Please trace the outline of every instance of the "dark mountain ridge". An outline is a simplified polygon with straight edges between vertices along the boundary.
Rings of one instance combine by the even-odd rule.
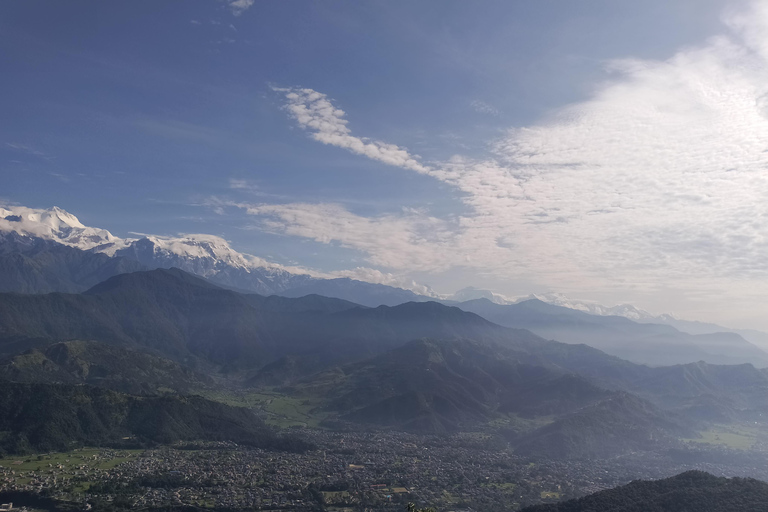
[[[748,478],[731,478],[717,477],[701,471],[689,471],[666,479],[654,481],[635,481],[623,486],[595,493],[578,499],[556,504],[538,505],[525,508],[522,512],[682,512],[686,511],[707,512],[760,512],[768,510],[768,483]]]
[[[428,337],[440,339],[465,338],[523,342],[533,345],[538,338],[525,331],[507,329],[493,324],[474,314],[432,303],[409,303],[393,307],[365,308],[333,299],[310,297],[295,299],[276,299],[242,295],[222,288],[177,269],[163,269],[115,276],[81,294],[56,293],[44,295],[0,294],[0,351],[11,353],[52,342],[79,339],[95,340],[132,347],[145,347],[190,364],[204,360],[220,365],[234,364],[244,368],[261,366],[290,353],[312,356],[320,364],[344,357],[348,360],[360,359],[393,348],[413,339]]]
[[[634,451],[648,451],[669,448],[679,445],[678,437],[697,437],[692,422],[679,415],[661,410],[650,403],[632,394],[620,392],[612,394],[573,413],[562,416],[552,423],[514,441],[517,454],[555,459],[589,459],[604,458]]]
[[[473,426],[497,417],[502,413],[516,413],[529,416],[559,414],[574,410],[610,394],[578,376],[520,362],[514,351],[470,340],[439,341],[424,339],[411,342],[368,360],[314,375],[298,382],[293,390],[299,396],[313,396],[324,401],[326,409],[337,412],[343,420],[413,430],[451,431]]]
[[[215,386],[214,381],[208,376],[192,370],[172,361],[138,351],[93,341],[70,341],[53,344],[42,350],[33,349],[0,362],[0,379],[16,382],[63,384],[87,384],[136,395],[146,395],[168,393],[186,394]]]
[[[279,439],[251,410],[233,407],[192,396],[137,397],[86,385],[65,385],[12,383],[0,381],[0,431],[4,434],[0,440],[0,450],[10,453],[20,453],[70,450],[74,446],[126,446],[196,440],[229,441],[267,448],[283,449],[294,445],[288,440]]]

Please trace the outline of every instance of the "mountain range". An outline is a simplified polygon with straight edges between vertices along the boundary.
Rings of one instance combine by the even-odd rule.
[[[256,257],[235,252],[222,238],[209,235],[188,235],[177,237],[146,236],[134,239],[121,239],[102,229],[85,226],[74,216],[58,208],[39,210],[15,206],[0,209],[0,291],[14,291],[23,293],[82,292],[111,276],[144,269],[177,267],[228,288],[265,295],[277,294],[288,297],[299,297],[312,294],[339,298],[368,307],[437,300],[473,312],[504,326],[528,329],[544,337],[570,343],[585,343],[634,362],[655,365],[681,364],[698,361],[720,364],[752,363],[759,366],[768,366],[768,354],[746,339],[768,346],[768,336],[755,331],[734,331],[712,325],[681,321],[667,315],[655,317],[628,304],[610,308],[568,299],[556,294],[514,301],[485,290],[466,288],[447,298],[430,297],[395,287],[345,278],[325,279],[302,273],[294,273]]]
[[[646,450],[674,449],[712,423],[748,422],[762,426],[768,416],[768,369],[768,356],[736,333],[684,333],[673,326],[585,312],[533,299],[498,305],[503,298],[468,289],[454,298],[484,297],[461,301],[436,301],[407,290],[347,279],[322,279],[269,266],[259,259],[234,252],[222,239],[201,235],[176,238],[146,237],[128,241],[84,225],[61,209],[42,211],[19,208],[0,211],[0,380],[18,400],[9,402],[6,409],[31,407],[29,400],[51,400],[53,410],[64,411],[67,399],[96,404],[102,399],[146,406],[150,418],[162,404],[184,404],[184,396],[228,397],[235,393],[267,392],[301,404],[327,427],[347,429],[393,429],[439,433],[490,428],[506,438],[521,456],[590,459]],[[111,442],[125,432],[137,434],[122,422],[89,421],[64,435],[83,443],[92,427],[98,442]],[[10,450],[39,445],[18,422],[8,423]],[[200,429],[175,439],[210,435]],[[99,417],[93,409],[82,410],[82,418]],[[194,399],[205,411],[213,407]],[[236,429],[230,438],[246,435]]]
[[[315,277],[305,272],[292,272],[260,258],[235,251],[220,237],[203,234],[192,234],[175,237],[155,236],[122,239],[103,229],[85,226],[73,215],[59,208],[35,209],[18,206],[0,207],[0,244],[5,245],[8,238],[14,243],[31,245],[40,240],[64,246],[82,251],[88,255],[84,259],[94,259],[92,255],[101,255],[128,262],[135,268],[179,268],[208,279],[223,286],[266,295],[277,294],[300,296],[314,293],[346,299],[364,305],[377,306],[382,304],[393,305],[408,301],[431,299],[403,289],[345,278],[327,279]],[[62,279],[56,272],[43,273],[37,280],[27,279],[23,281],[26,290],[21,290],[22,280],[0,283],[0,290],[40,293],[51,291],[82,291],[95,284],[86,276],[72,275],[63,286],[58,282]],[[6,265],[12,275],[23,273],[10,261]],[[99,269],[103,274],[109,272],[108,267]],[[97,258],[96,262],[105,263],[104,258]],[[125,269],[111,275],[131,270]],[[6,252],[19,252],[11,249]]]
[[[0,376],[14,381],[94,385],[131,393],[194,392],[223,381],[230,386],[269,388],[309,404],[335,428],[382,428],[442,432],[477,428],[492,421],[513,417],[529,418],[535,428],[523,432],[513,428],[506,434],[521,453],[564,458],[586,458],[632,450],[675,445],[676,439],[711,421],[763,421],[761,414],[768,413],[768,372],[749,365],[723,366],[700,363],[654,368],[629,362],[582,344],[567,344],[538,337],[529,331],[501,326],[462,309],[433,302],[416,302],[371,308],[338,299],[313,295],[297,298],[244,294],[223,288],[178,269],[161,269],[117,275],[80,294],[0,294],[0,352],[7,354]]]

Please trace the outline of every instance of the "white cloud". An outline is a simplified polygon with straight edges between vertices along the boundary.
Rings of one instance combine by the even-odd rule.
[[[282,204],[232,205],[246,209],[249,214],[261,217],[261,228],[267,231],[311,239],[324,244],[336,243],[342,247],[360,250],[367,254],[369,263],[391,269],[405,270],[446,268],[452,263],[446,252],[451,236],[451,226],[445,221],[412,211],[401,214],[376,217],[364,217],[356,215],[335,204],[290,203]]]
[[[722,298],[725,289],[735,296],[757,287],[768,292],[768,178],[768,4],[754,3],[749,11],[729,14],[725,19],[730,32],[678,52],[665,61],[626,59],[608,63],[609,80],[599,86],[589,100],[566,107],[537,125],[512,129],[493,144],[493,151],[487,158],[475,160],[457,156],[444,163],[425,163],[401,147],[352,135],[343,112],[324,94],[308,89],[281,89],[286,95],[288,113],[317,140],[384,163],[431,176],[460,190],[470,213],[450,222],[418,214],[401,212],[374,218],[359,217],[335,205],[297,205],[259,206],[250,213],[268,217],[265,224],[271,229],[324,242],[332,241],[364,251],[372,264],[402,272],[412,270],[439,272],[454,266],[470,267],[505,279],[534,276],[542,286],[568,293],[611,288],[638,294],[669,287]],[[435,236],[421,236],[432,229]]]
[[[251,7],[252,7],[256,0],[229,0],[228,4],[233,15],[238,16],[240,15]]]

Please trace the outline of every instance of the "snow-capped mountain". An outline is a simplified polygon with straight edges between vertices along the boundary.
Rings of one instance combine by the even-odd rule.
[[[35,209],[19,206],[0,207],[0,235],[14,233],[19,236],[53,242],[84,251],[137,262],[148,268],[178,268],[198,275],[224,286],[265,295],[296,293],[314,293],[340,298],[368,306],[393,305],[412,300],[431,300],[421,295],[426,287],[413,283],[416,293],[376,282],[367,282],[345,276],[333,276],[292,268],[286,268],[255,256],[241,253],[231,248],[227,241],[218,236],[203,234],[191,234],[174,237],[147,235],[136,238],[120,238],[103,229],[85,226],[73,215],[57,207],[46,209]],[[372,277],[388,277],[374,271]]]
[[[662,319],[675,319],[670,315],[655,316],[650,313],[629,304],[621,304],[614,306],[606,306],[591,302],[571,299],[562,294],[557,293],[535,294],[511,298],[488,290],[475,288],[470,286],[458,291],[447,299],[460,302],[484,298],[501,305],[516,304],[527,300],[536,299],[549,304],[568,308],[599,316],[622,316],[638,322],[655,322],[660,323]]]
[[[0,232],[14,232],[19,235],[52,241],[85,251],[134,260],[150,268],[164,268],[177,267],[207,278],[224,285],[263,294],[273,294],[305,284],[313,278],[309,274],[291,272],[257,257],[240,253],[231,248],[225,239],[216,236],[201,234],[184,235],[179,237],[145,236],[138,238],[119,238],[104,229],[85,226],[73,215],[57,207],[43,210],[17,206],[0,208]]]
[[[115,256],[132,259],[150,267],[170,268],[175,267],[202,276],[222,285],[247,291],[251,291],[264,295],[276,294],[305,284],[315,279],[308,273],[293,273],[254,256],[240,253],[231,248],[225,240],[217,236],[193,234],[180,237],[170,237],[148,236],[132,241],[125,247],[114,252]]]
[[[123,240],[114,236],[107,230],[85,226],[73,215],[55,206],[47,210],[35,209],[19,206],[0,208],[0,232],[14,232],[20,235],[50,240],[83,250],[95,250],[111,255],[118,249],[126,246],[129,241]]]

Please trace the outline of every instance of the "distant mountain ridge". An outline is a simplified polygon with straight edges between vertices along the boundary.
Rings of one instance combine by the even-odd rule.
[[[693,335],[679,331],[670,325],[635,322],[622,316],[600,316],[546,303],[537,299],[504,305],[497,304],[487,299],[477,299],[456,304],[462,309],[473,312],[495,323],[509,327],[527,329],[545,338],[571,343],[584,343],[616,356],[638,363],[656,365],[682,364],[697,361],[704,361],[714,364],[738,364],[748,362],[761,367],[768,367],[768,353],[745,340],[736,333],[714,333]]]
[[[516,304],[531,300],[538,300],[554,306],[558,306],[598,316],[621,316],[636,322],[668,325],[688,334],[694,334],[735,333],[764,350],[768,351],[768,333],[750,329],[733,328],[705,322],[684,320],[669,314],[663,314],[655,315],[630,304],[618,304],[614,306],[606,306],[595,302],[573,299],[559,293],[532,294],[521,297],[507,297],[488,290],[479,289],[474,287],[467,287],[444,299],[443,302],[454,305],[458,303],[478,299],[487,299],[497,304],[504,305]]]
[[[621,316],[639,323],[647,323],[669,325],[682,332],[695,335],[701,334],[732,333],[738,334],[748,341],[764,350],[768,351],[768,333],[750,329],[732,328],[706,322],[683,320],[671,314],[663,314],[655,315],[630,304],[620,304],[613,306],[606,306],[588,301],[575,300],[558,293],[549,293],[545,294],[535,294],[513,300],[504,298],[500,300],[496,298],[490,299],[499,304],[512,304],[534,299],[553,305],[584,312],[598,316]],[[481,298],[480,294],[477,294],[474,298]]]

